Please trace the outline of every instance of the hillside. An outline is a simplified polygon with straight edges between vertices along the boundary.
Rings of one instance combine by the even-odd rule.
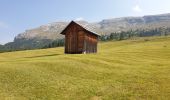
[[[113,32],[124,31],[131,29],[146,28],[150,28],[163,26],[170,27],[170,23],[169,25],[170,19],[170,14],[162,14],[160,15],[154,15],[139,17],[124,17],[120,18],[106,19],[99,22],[91,23],[90,23],[86,21],[77,21],[77,23],[84,24],[82,25],[86,26],[91,29],[95,32],[99,33],[100,34],[109,34]],[[53,22],[55,23],[46,24],[48,25],[43,25],[37,28],[33,29],[27,30],[23,33],[19,34],[15,39],[32,39],[36,38],[43,39],[50,39],[63,38],[63,36],[59,34],[69,23],[70,22]],[[151,27],[148,27],[149,26]]]
[[[139,17],[124,17],[120,18],[106,19],[98,22],[92,23],[90,23],[86,21],[78,21],[76,22],[82,24],[85,26],[100,34],[107,34],[107,35],[114,32],[128,31],[131,30],[148,30],[158,28],[170,28],[170,14],[163,14],[159,15],[154,15]],[[19,50],[32,49],[41,48],[45,46],[55,40],[62,39],[65,37],[59,33],[67,26],[69,22],[53,22],[55,23],[50,23],[46,25],[43,25],[39,27],[32,29],[27,30],[24,32],[15,37],[14,41],[9,43],[5,44],[4,48],[8,51],[13,50]]]
[[[170,61],[169,63],[170,55],[170,37],[153,37],[151,38],[142,38],[130,40],[120,41],[101,42],[98,49],[99,53],[95,54],[89,54],[85,55],[81,54],[77,55],[67,55],[63,54],[64,50],[63,47],[59,48],[46,49],[38,50],[32,50],[16,52],[4,53],[0,53],[0,99],[3,100],[7,99],[14,100],[35,100],[39,99],[44,100],[56,100],[54,99],[63,100],[111,100],[118,99],[125,100],[129,99],[144,100],[170,100]]]

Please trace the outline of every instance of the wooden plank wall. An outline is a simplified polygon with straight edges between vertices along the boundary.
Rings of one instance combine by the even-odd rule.
[[[86,31],[81,27],[75,24],[73,24],[66,30],[65,39],[65,53],[75,54],[84,53],[84,52],[89,53],[96,53],[97,51],[97,40],[99,38],[95,35],[91,33]]]
[[[70,54],[74,53],[72,54],[77,53],[82,53],[83,51],[84,37],[84,31],[81,30],[85,30],[83,28],[77,25],[73,24],[74,25],[71,25],[69,29],[67,29],[65,37],[65,53],[72,53]]]
[[[78,34],[78,43],[77,41],[78,45],[78,49],[77,47],[78,51],[78,53],[83,53],[84,49],[83,47],[85,46],[83,46],[84,44],[85,32],[83,31],[79,31]]]
[[[97,36],[93,35],[89,33],[87,33],[87,35],[85,37],[85,45],[86,43],[85,47],[86,51],[85,49],[86,53],[96,53],[97,51]]]

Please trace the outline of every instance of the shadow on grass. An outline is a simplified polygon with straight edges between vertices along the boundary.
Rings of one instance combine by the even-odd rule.
[[[44,57],[57,56],[62,54],[51,54],[49,55],[43,55],[37,56],[25,57],[23,58],[39,58]]]

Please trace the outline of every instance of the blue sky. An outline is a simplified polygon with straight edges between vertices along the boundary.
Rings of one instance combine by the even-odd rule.
[[[23,32],[28,29],[34,28],[48,23],[59,21],[68,21],[77,19],[78,20],[82,20],[82,19],[86,20],[90,22],[95,22],[104,19],[119,17],[132,16],[138,16],[149,15],[165,13],[170,13],[170,0],[0,0],[0,44],[3,44],[13,40],[16,35]]]

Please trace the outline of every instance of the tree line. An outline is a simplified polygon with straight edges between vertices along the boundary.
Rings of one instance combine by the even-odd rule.
[[[43,49],[48,48],[59,47],[64,46],[65,42],[65,40],[63,39],[59,39],[57,40],[56,40],[49,44],[44,46],[43,48],[42,46]]]
[[[165,36],[170,35],[170,28],[157,28],[153,29],[140,29],[125,31],[118,32],[114,32],[108,35],[101,35],[99,39],[101,41],[116,40],[123,40],[128,39],[134,37],[142,37],[157,36]]]

